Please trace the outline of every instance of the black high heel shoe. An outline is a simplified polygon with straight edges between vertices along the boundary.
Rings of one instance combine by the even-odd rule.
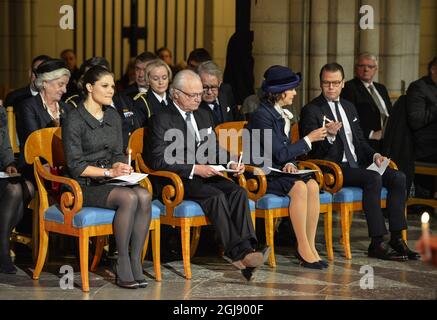
[[[322,264],[321,264],[317,261],[312,263],[308,262],[305,260],[303,258],[299,253],[297,249],[295,255],[297,256],[295,257],[299,260],[299,264],[303,267],[306,268],[322,270],[323,268]]]
[[[117,263],[115,262],[112,267],[113,267],[113,271],[115,275],[115,284],[120,287],[128,289],[136,289],[140,287],[140,286],[139,282],[135,281],[124,281],[119,278],[117,270]]]

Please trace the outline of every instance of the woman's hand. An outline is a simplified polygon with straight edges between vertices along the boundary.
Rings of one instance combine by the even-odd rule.
[[[298,171],[298,169],[291,163],[289,163],[285,165],[282,170],[283,172],[294,173]]]
[[[131,174],[133,172],[133,168],[129,165],[121,162],[116,162],[118,163],[114,163],[111,170],[111,176],[116,177],[120,176],[127,175]]]
[[[327,130],[326,127],[321,127],[312,131],[307,135],[311,142],[322,141],[326,138],[327,134]]]
[[[245,165],[242,163],[241,162],[239,166],[237,165],[239,164],[234,162],[230,164],[229,168],[233,170],[238,170],[238,172],[234,173],[233,176],[236,177],[239,175],[244,173],[245,169]]]

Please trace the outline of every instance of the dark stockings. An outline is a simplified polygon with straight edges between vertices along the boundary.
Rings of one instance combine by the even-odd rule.
[[[16,269],[13,265],[9,253],[9,241],[12,231],[23,217],[24,207],[27,207],[34,194],[34,189],[31,183],[27,182],[23,183],[9,183],[4,190],[3,195],[0,195],[0,272],[14,273]]]
[[[144,279],[141,261],[141,254],[150,223],[151,219],[151,203],[152,197],[146,190],[140,187],[136,187],[132,189],[125,187],[117,187],[110,192],[107,201],[107,206],[116,210],[114,221],[114,234],[118,253],[117,268],[116,272],[121,281],[131,281]],[[131,253],[129,257],[129,242],[131,245]]]

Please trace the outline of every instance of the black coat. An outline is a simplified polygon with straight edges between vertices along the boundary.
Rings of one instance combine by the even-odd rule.
[[[363,134],[360,124],[358,113],[353,104],[344,99],[340,99],[340,103],[346,114],[352,130],[353,138],[353,142],[358,161],[361,166],[369,166],[373,161],[373,155],[377,152],[371,148]],[[302,108],[299,125],[300,136],[306,136],[312,131],[323,126],[323,116],[325,115],[330,119],[336,119],[332,113],[328,103],[324,96],[321,95]],[[342,141],[338,135],[332,144],[328,142],[327,138],[323,141],[312,143],[312,150],[310,153],[310,158],[323,159],[338,163],[342,162],[344,150]]]
[[[433,82],[431,78],[427,76],[411,83],[407,91],[407,111],[408,123],[413,132],[416,154],[416,159],[420,160],[425,159],[429,161],[431,160],[437,162],[437,85]]]
[[[145,127],[149,126],[149,118],[161,111],[164,108],[157,98],[153,93],[150,88],[147,93],[138,94],[134,99],[134,108],[133,106],[134,111],[137,116],[140,127]],[[171,105],[172,101],[169,97],[168,92],[166,95],[167,106]]]
[[[213,118],[215,126],[224,122],[239,121],[243,120],[243,116],[239,111],[237,106],[233,95],[231,85],[224,83],[220,87],[218,97],[219,105],[221,110],[223,121],[220,121],[212,110],[206,102],[202,101],[199,108],[203,109],[209,112]]]
[[[355,78],[346,82],[341,94],[341,97],[351,102],[356,107],[359,117],[361,127],[364,135],[368,140],[369,144],[375,149],[379,151],[381,150],[381,142],[376,140],[369,139],[370,131],[377,131],[381,130],[381,123],[380,112],[370,93],[359,78]],[[385,86],[379,83],[373,82],[375,88],[384,101],[389,114],[391,114],[392,106],[388,92]]]
[[[8,131],[7,122],[7,117],[6,113],[5,108],[0,106],[0,171],[4,171],[6,168],[14,163],[14,157],[10,142]]]
[[[169,107],[153,116],[153,121],[150,122],[150,126],[144,136],[144,144],[143,157],[148,166],[154,170],[162,170],[174,172],[182,178],[186,194],[190,195],[190,190],[194,190],[198,191],[201,187],[204,179],[195,175],[193,179],[189,179],[194,164],[187,161],[186,155],[189,154],[186,137],[187,127],[185,120],[178,110],[174,105],[170,105]],[[219,163],[220,150],[217,139],[208,139],[215,136],[213,119],[209,113],[201,109],[199,109],[193,112],[202,141],[196,149],[197,151],[211,142],[215,144],[215,154],[212,161],[208,161],[208,164],[215,164]],[[178,154],[183,156],[177,158],[177,163],[172,164],[168,162],[166,151],[173,150],[176,146]],[[154,191],[157,195],[161,194],[162,187],[167,183],[161,179],[152,179],[154,186]],[[172,129],[176,129],[180,135],[177,138],[173,137],[170,141],[166,141],[165,135]],[[226,160],[228,156],[226,152]],[[174,152],[171,153],[174,157]]]
[[[5,100],[4,104],[5,108],[11,106],[15,108],[17,106],[24,100],[29,98],[32,97],[32,92],[31,94],[30,86],[27,86],[13,91],[8,94]]]
[[[23,152],[25,143],[29,135],[36,130],[49,127],[53,127],[55,125],[49,113],[44,107],[40,93],[39,95],[29,98],[23,101],[18,105],[18,109],[16,111],[16,126],[20,144],[20,152]],[[70,110],[74,109],[72,106],[61,101],[59,101],[61,124]]]

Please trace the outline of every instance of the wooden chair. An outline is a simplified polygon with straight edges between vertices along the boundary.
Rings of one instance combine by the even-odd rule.
[[[415,164],[415,174],[431,176],[434,176],[436,180],[437,178],[437,164],[433,163],[421,162],[416,161]],[[437,209],[437,199],[430,199],[415,197],[416,196],[413,197],[408,199],[407,205],[426,205],[434,208],[435,212]]]
[[[8,131],[11,145],[11,146],[14,153],[18,153],[20,152],[19,147],[17,142],[16,121],[15,114],[12,106],[9,106],[6,108],[7,114]]]
[[[345,259],[352,259],[350,244],[350,232],[353,216],[353,212],[361,211],[363,210],[363,206],[362,202],[363,192],[362,188],[356,187],[343,187],[343,174],[339,165],[330,161],[315,159],[308,159],[307,161],[312,162],[322,168],[324,177],[324,189],[333,196],[332,205],[332,210],[340,213],[341,226],[342,230],[342,234],[340,242],[344,245]],[[381,208],[386,208],[387,203],[386,202],[388,193],[387,189],[383,187],[381,193]],[[389,166],[393,169],[398,170],[396,164],[391,160]],[[297,122],[293,126],[295,132],[299,132]],[[403,231],[402,235],[404,240],[406,240],[406,231]]]
[[[181,237],[182,253],[185,277],[187,279],[192,279],[191,264],[191,258],[196,250],[200,236],[200,227],[210,225],[210,221],[208,220],[199,204],[193,201],[187,200],[183,200],[184,196],[184,187],[181,179],[177,174],[166,171],[155,171],[147,167],[142,157],[141,152],[137,152],[135,158],[137,170],[155,176],[169,179],[170,184],[164,187],[162,193],[162,203],[159,199],[153,202],[165,212],[161,215],[160,222],[163,224],[180,227],[181,231]],[[130,144],[132,148],[138,151],[143,149],[144,128],[140,128],[133,132],[130,138]],[[251,212],[254,212],[254,203],[250,202],[251,208]],[[191,240],[190,230],[193,229],[193,235]]]
[[[256,217],[265,219],[265,232],[267,245],[271,247],[271,252],[269,258],[269,265],[276,268],[276,262],[274,252],[274,238],[275,222],[278,218],[285,217],[289,217],[288,209],[290,200],[288,196],[281,197],[273,194],[265,194],[267,186],[267,181],[264,173],[261,169],[257,168],[257,180],[249,179],[247,183],[247,187],[250,192],[249,197],[256,202]],[[233,155],[239,154],[243,147],[243,140],[242,142],[243,132],[242,130],[246,124],[245,120],[240,122],[231,122],[225,123],[216,127],[216,132],[223,130],[221,136],[227,138],[220,140],[220,144],[228,150]],[[332,234],[332,209],[331,204],[332,198],[330,194],[323,192],[320,198],[321,203],[320,208],[321,213],[325,213],[325,238],[326,242],[328,259],[333,261]],[[316,176],[321,188],[323,185],[323,178],[319,168],[314,164],[306,162],[299,162],[299,169],[308,168],[318,170]],[[252,166],[245,166],[251,168],[249,171],[255,172]],[[225,134],[227,130],[230,134]],[[238,143],[234,141],[238,138]],[[257,191],[255,194],[253,191]]]
[[[34,172],[39,194],[39,248],[37,261],[32,278],[38,280],[47,256],[49,233],[52,232],[77,237],[79,241],[80,268],[82,283],[82,291],[89,292],[88,262],[89,244],[90,237],[100,237],[109,235],[113,233],[114,210],[90,207],[82,207],[83,200],[82,191],[77,181],[73,179],[53,174],[42,164],[43,158],[50,167],[65,168],[65,163],[60,128],[46,128],[33,132],[27,139],[24,150],[26,162],[34,165]],[[58,203],[50,205],[46,188],[44,182],[55,182],[68,186],[71,191],[63,193]],[[154,207],[152,211],[152,216],[160,216],[159,208]],[[102,238],[97,243],[96,253],[101,252],[100,247]],[[97,253],[94,257],[93,266],[97,263],[100,258]]]

